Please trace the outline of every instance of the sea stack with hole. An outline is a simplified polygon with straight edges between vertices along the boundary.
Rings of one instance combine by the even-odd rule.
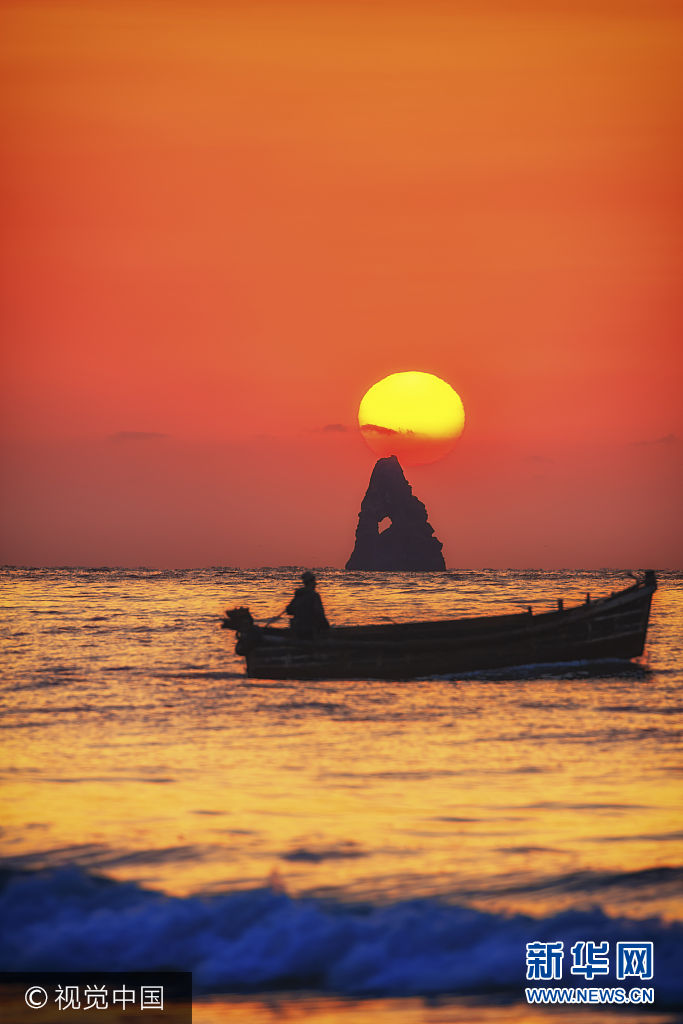
[[[429,522],[426,508],[414,494],[395,455],[377,460],[366,493],[362,501],[358,519],[354,549],[346,565],[346,570],[387,571],[437,571],[446,569],[441,545]],[[380,524],[385,520],[390,520],[387,528],[380,531]]]

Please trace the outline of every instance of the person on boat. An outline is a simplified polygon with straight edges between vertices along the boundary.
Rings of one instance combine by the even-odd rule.
[[[329,629],[329,623],[326,617],[321,599],[316,589],[316,577],[311,571],[305,571],[302,576],[303,587],[297,588],[293,598],[286,608],[286,612],[291,618],[290,628],[298,639],[312,640],[321,633]]]

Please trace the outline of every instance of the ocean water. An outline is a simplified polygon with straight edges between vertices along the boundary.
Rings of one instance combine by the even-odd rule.
[[[603,1006],[567,1008],[563,1019],[674,1021],[683,1009],[683,755],[683,573],[660,573],[646,653],[638,663],[519,668],[494,673],[413,681],[280,682],[247,679],[231,633],[218,628],[224,608],[246,603],[260,622],[283,610],[301,571],[293,567],[255,570],[4,569],[0,571],[2,670],[0,966],[11,970],[155,969],[162,966],[194,971],[195,1021],[206,1024],[311,1021],[315,1024],[487,1022],[555,1019],[562,1010],[525,1005],[525,943],[563,941],[566,955],[575,941],[653,942],[655,1007],[646,1011]],[[341,624],[449,617],[551,607],[620,589],[628,581],[618,572],[453,572],[429,574],[351,574],[321,569],[318,586],[331,622]],[[563,985],[589,984],[564,968]]]

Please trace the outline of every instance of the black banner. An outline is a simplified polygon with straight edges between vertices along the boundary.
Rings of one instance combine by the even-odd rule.
[[[192,976],[190,972],[149,971],[145,972],[38,972],[0,973],[0,1019],[8,1024],[72,1024],[76,1021],[88,1024],[98,1021],[102,1024],[144,1024],[192,1024]]]

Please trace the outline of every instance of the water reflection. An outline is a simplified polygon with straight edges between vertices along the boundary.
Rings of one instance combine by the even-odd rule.
[[[497,910],[523,910],[538,914],[596,901],[613,911],[679,916],[682,902],[671,876],[660,874],[681,864],[680,687],[680,624],[683,620],[680,580],[664,581],[656,597],[647,667],[591,675],[569,672],[400,683],[274,683],[246,680],[228,635],[216,628],[223,607],[246,602],[263,619],[285,605],[297,573],[91,573],[72,579],[56,572],[12,580],[4,637],[17,670],[2,686],[6,714],[2,762],[6,860],[20,867],[74,863],[177,893],[259,885],[276,876],[291,894],[313,892],[385,900],[433,894]],[[322,572],[320,586],[331,620],[347,622],[514,610],[532,596],[539,607],[551,607],[562,592],[567,603],[622,586],[620,574],[451,573],[412,577]]]

